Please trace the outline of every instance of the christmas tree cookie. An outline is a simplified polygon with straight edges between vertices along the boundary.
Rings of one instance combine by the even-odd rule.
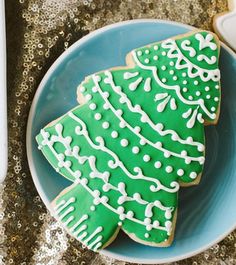
[[[160,247],[169,246],[173,239],[177,215],[178,193],[180,187],[199,183],[205,160],[205,147],[204,126],[217,123],[220,107],[220,72],[218,68],[219,44],[217,37],[212,32],[202,31],[195,31],[188,34],[182,35],[133,50],[127,57],[127,66],[103,71],[88,76],[78,88],[78,99],[81,104],[41,130],[36,138],[40,149],[57,172],[72,182],[71,186],[64,190],[52,203],[56,216],[63,224],[69,233],[89,248],[95,251],[104,248],[112,242],[121,228],[132,239],[143,244]]]

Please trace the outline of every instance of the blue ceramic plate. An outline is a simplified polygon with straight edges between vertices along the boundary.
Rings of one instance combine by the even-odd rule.
[[[222,44],[220,59],[220,66],[222,77],[222,103],[220,119],[217,126],[210,126],[206,128],[207,147],[206,162],[205,168],[201,183],[197,187],[182,188],[180,192],[178,218],[174,243],[170,248],[156,248],[142,245],[135,242],[122,233],[117,238],[109,247],[102,251],[103,254],[119,259],[139,263],[161,263],[174,261],[192,256],[202,251],[222,239],[236,227],[236,118],[236,57],[232,51]],[[191,27],[181,24],[171,22],[155,20],[135,20],[121,23],[106,27],[90,34],[77,42],[64,52],[52,66],[42,81],[35,96],[29,117],[27,135],[27,149],[29,164],[34,181],[39,194],[50,211],[50,201],[71,183],[60,176],[49,164],[37,148],[35,137],[39,130],[49,122],[55,119],[77,105],[76,98],[76,89],[79,83],[89,74],[115,66],[125,65],[125,55],[134,48],[165,39],[169,37],[191,31]]]

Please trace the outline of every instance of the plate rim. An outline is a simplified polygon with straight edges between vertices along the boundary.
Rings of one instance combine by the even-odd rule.
[[[84,43],[100,34],[109,30],[114,29],[119,27],[133,24],[146,23],[157,23],[155,24],[163,23],[173,25],[181,26],[187,29],[193,30],[198,28],[179,22],[159,19],[135,19],[133,20],[128,20],[108,25],[91,32],[75,42],[56,59],[50,67],[39,84],[35,94],[31,105],[27,123],[26,136],[26,148],[28,163],[31,175],[35,186],[38,193],[50,214],[53,216],[53,211],[50,202],[47,197],[39,181],[33,161],[32,156],[32,147],[31,143],[32,135],[32,124],[36,109],[36,106],[44,86],[48,80],[50,76],[62,61],[79,46],[83,45]],[[161,264],[165,263],[178,261],[184,259],[189,258],[198,254],[204,251],[222,240],[230,233],[236,228],[236,223],[224,233],[209,243],[193,251],[188,252],[188,253],[170,258],[156,259],[143,259],[131,257],[128,257],[124,255],[118,254],[106,249],[102,249],[100,253],[115,259],[133,263],[154,264],[158,263]],[[236,59],[236,55],[233,50],[224,43],[220,42],[221,46],[232,56]]]

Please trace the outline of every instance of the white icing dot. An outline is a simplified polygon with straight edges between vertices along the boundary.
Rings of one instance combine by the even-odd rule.
[[[95,211],[95,206],[93,204],[90,208],[91,211]]]
[[[169,209],[167,210],[166,210],[165,214],[165,218],[170,219],[172,216],[171,210]]]
[[[169,151],[165,151],[164,153],[164,157],[169,158],[171,154]]]
[[[149,218],[145,218],[144,220],[144,224],[147,225],[151,224],[151,219]]]
[[[111,160],[109,160],[108,163],[107,163],[110,168],[113,168],[114,162]]]
[[[83,93],[84,93],[86,89],[84,88],[86,87],[81,86],[80,88],[80,92]]]
[[[205,91],[209,91],[210,90],[209,86],[206,86],[205,89]]]
[[[167,173],[171,173],[173,170],[174,169],[170,166],[167,166],[165,169]]]
[[[139,57],[140,56],[142,55],[142,51],[138,51],[137,53]]]
[[[183,150],[181,152],[181,156],[185,157],[186,155],[187,157],[187,151]]]
[[[106,110],[110,109],[109,108],[109,104],[108,103],[104,103],[103,108]]]
[[[109,92],[105,91],[106,92],[102,92],[104,93],[102,94],[104,98],[108,98],[109,96]]]
[[[92,92],[96,93],[98,90],[96,86],[92,88]]]
[[[211,98],[211,95],[207,95],[206,98],[209,99]]]
[[[139,152],[139,147],[135,146],[132,148],[132,152],[135,154],[138,154]]]
[[[172,76],[174,74],[174,70],[170,70],[169,72]]]
[[[201,165],[204,164],[205,160],[204,156],[203,158],[202,156],[199,161]]]
[[[120,116],[124,113],[123,112],[121,109],[118,109],[117,111],[116,109],[116,113],[119,117]]]
[[[121,146],[126,147],[128,144],[129,143],[127,139],[122,139],[120,142]]]
[[[81,184],[86,185],[88,184],[88,179],[84,178],[82,179],[81,180]]]
[[[191,159],[189,158],[185,158],[185,162],[186,164],[190,164],[191,163]]]
[[[167,230],[167,234],[169,235],[172,227],[172,222],[170,221],[166,221],[165,224],[165,226]]]
[[[164,64],[161,68],[163,71],[166,70],[166,66]]]
[[[149,54],[149,50],[147,48],[145,51],[145,54]]]
[[[162,81],[164,83],[167,81],[166,78],[162,78],[161,82]]]
[[[160,222],[157,220],[156,219],[153,223],[154,228],[158,228],[160,226]]]
[[[88,101],[92,99],[92,95],[90,94],[89,94],[85,95],[86,102],[87,101]]]
[[[149,59],[147,57],[144,61],[145,63],[149,63]]]
[[[193,98],[191,95],[189,96],[188,97],[189,100],[193,100]]]
[[[214,101],[218,102],[220,100],[218,99],[220,98],[216,97],[215,96]]]
[[[201,94],[201,92],[200,91],[196,91],[196,96],[200,96]]]
[[[162,165],[160,161],[156,161],[154,165],[155,168],[160,168]]]
[[[179,169],[177,172],[178,177],[179,176],[183,176],[184,172],[184,170],[183,169]]]
[[[203,152],[205,148],[205,146],[203,145],[199,145],[201,146],[198,146],[197,150],[198,148],[198,151]]]
[[[178,140],[178,136],[175,134],[174,133],[171,137],[171,138],[173,141],[177,141]]]
[[[134,212],[132,211],[128,211],[127,214],[128,219],[129,218],[133,218],[134,216]]]
[[[156,45],[154,45],[154,50],[158,50],[158,46]]]
[[[122,222],[120,220],[118,223],[119,226],[122,226]]]
[[[196,79],[194,82],[194,85],[198,85],[198,81]]]
[[[218,89],[219,89],[219,85],[216,85],[215,88]]]
[[[91,110],[95,110],[97,106],[96,105],[95,103],[91,103],[89,106],[89,107]]]
[[[182,82],[185,86],[187,84],[187,80],[185,80]]]
[[[145,238],[149,238],[150,235],[147,233],[145,233]]]
[[[188,75],[185,73],[186,72],[182,73],[182,77],[186,77]]]
[[[177,76],[173,76],[173,80],[175,81],[179,78]]]
[[[118,132],[116,131],[112,131],[111,135],[113,139],[114,138],[117,138],[118,136]]]
[[[139,126],[135,126],[134,128],[134,132],[137,133],[138,133],[142,130],[141,129]]]
[[[172,61],[171,60],[169,64],[171,65],[169,66],[174,66],[174,62]]]
[[[158,143],[157,141],[155,145],[157,148],[161,148],[162,147],[162,143],[158,141]]]
[[[156,54],[153,58],[154,60],[158,60],[158,56]]]
[[[119,214],[120,214],[124,213],[124,207],[120,206],[117,208],[118,215]]]
[[[96,113],[94,116],[94,117],[96,120],[100,120],[101,118],[101,114],[100,113]]]
[[[191,144],[193,142],[193,138],[190,136],[188,137],[187,138],[187,142]]]
[[[159,124],[156,124],[155,128],[158,130],[163,130],[164,127],[162,123],[157,123]]]
[[[185,86],[183,89],[183,92],[187,92],[188,90]]]
[[[211,111],[215,111],[217,109],[215,107],[211,107]]]
[[[191,172],[190,174],[190,178],[195,179],[197,177],[197,173],[195,172]]]
[[[124,128],[125,126],[125,122],[124,121],[120,121],[119,126],[121,127],[119,128]]]
[[[149,162],[151,158],[150,157],[149,155],[145,155],[144,154],[143,159],[145,162]]]
[[[140,143],[141,145],[145,145],[146,143],[147,142],[143,139],[140,139]]]
[[[102,126],[104,129],[108,129],[110,125],[109,122],[103,122]]]
[[[164,50],[162,53],[163,56],[166,56],[166,52]]]

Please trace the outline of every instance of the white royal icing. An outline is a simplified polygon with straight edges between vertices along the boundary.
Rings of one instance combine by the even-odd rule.
[[[178,49],[177,46],[173,40],[167,40],[170,41],[162,44],[166,47],[164,48],[169,48],[168,54],[170,54],[170,57],[177,58],[176,67],[178,69],[180,69],[188,67],[188,74],[192,76],[193,77],[200,76],[201,79],[205,79],[202,81],[209,81],[207,80],[211,79],[214,81],[218,81],[220,78],[220,74],[219,69],[214,70],[210,70],[202,69],[197,66],[193,66],[198,70],[195,74],[191,72],[193,67],[191,63],[186,59],[186,65],[190,64],[190,66],[181,65],[180,62],[184,57],[180,54],[180,56],[178,52],[177,54],[172,52],[177,49],[180,53],[181,53]],[[190,101],[184,98],[181,93],[180,91],[181,89],[179,85],[169,86],[166,84],[162,83],[157,75],[157,70],[156,66],[151,66],[143,65],[138,59],[134,50],[132,53],[135,61],[140,68],[144,69],[151,70],[154,78],[157,83],[162,87],[168,90],[168,89],[175,90],[178,97],[184,104],[191,105],[199,105],[209,118],[213,119],[217,118],[216,117],[215,113],[210,113],[204,104],[204,100],[203,99],[199,99],[194,101]],[[208,77],[203,76],[206,70],[208,74]],[[217,72],[217,80],[213,77]]]
[[[151,121],[147,114],[143,111],[142,112],[141,106],[137,105],[133,106],[132,105],[129,99],[124,94],[121,90],[120,87],[115,86],[114,82],[113,81],[111,73],[108,71],[105,72],[107,81],[109,80],[111,86],[114,91],[122,97],[124,97],[124,100],[131,111],[140,113],[144,118],[147,123],[155,130],[158,130],[158,126],[156,129],[156,127]],[[108,103],[107,99],[104,99],[107,104],[109,104],[110,109],[111,109],[116,116],[125,124],[122,125],[126,126],[138,136],[145,143],[147,143],[155,148],[160,150],[167,154],[168,153],[171,155],[181,158],[186,159],[186,157],[183,157],[179,154],[170,151],[165,149],[154,143],[144,137],[138,132],[134,131],[134,128],[127,123],[122,117],[117,115],[116,111],[109,101]],[[157,131],[163,136],[169,133],[175,134],[180,143],[185,141],[181,140],[177,133],[171,130],[167,130],[166,132],[161,132],[161,130]],[[189,157],[190,161],[198,161],[203,164],[202,160],[203,162],[204,157],[199,157],[197,158],[193,157]],[[97,87],[100,94],[102,95],[102,92],[100,87],[95,77],[93,75],[93,79]],[[192,145],[201,146],[202,146],[202,144],[196,143]]]

